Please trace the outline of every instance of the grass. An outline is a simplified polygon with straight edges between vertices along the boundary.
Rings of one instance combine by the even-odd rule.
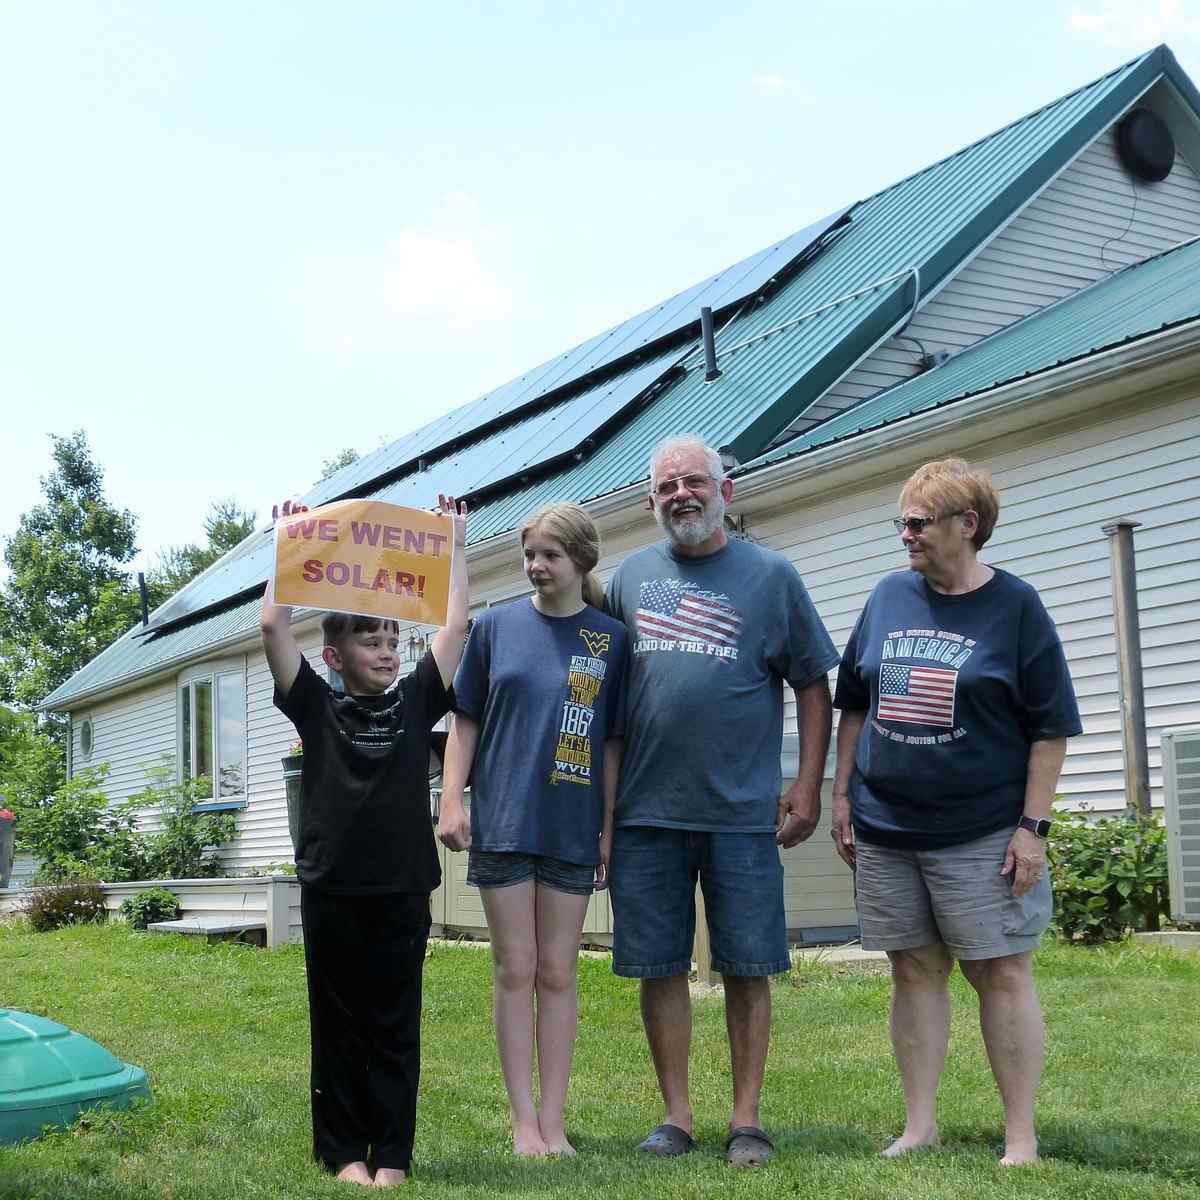
[[[1010,1172],[999,1167],[1001,1111],[979,1039],[973,997],[956,974],[951,1055],[939,1098],[944,1147],[899,1162],[883,1162],[876,1152],[901,1125],[902,1103],[887,1036],[889,984],[885,974],[818,961],[798,967],[774,986],[774,1031],[762,1114],[779,1153],[766,1171],[734,1174],[720,1160],[730,1087],[720,995],[696,1001],[692,1065],[700,1153],[673,1162],[645,1161],[631,1147],[661,1116],[632,983],[614,978],[603,957],[580,962],[580,1038],[567,1116],[580,1156],[574,1161],[516,1162],[507,1151],[506,1111],[490,1022],[489,955],[480,949],[434,944],[426,968],[425,1049],[414,1180],[404,1196],[529,1196],[541,1199],[602,1193],[613,1200],[663,1196],[942,1198],[1194,1197],[1200,1180],[1200,1078],[1196,1070],[1200,961],[1177,952],[1124,947],[1094,951],[1050,945],[1038,955],[1038,976],[1048,1023],[1048,1063],[1039,1110],[1044,1161]],[[122,926],[78,927],[40,936],[14,924],[0,927],[0,1004],[60,1020],[148,1070],[156,1102],[131,1113],[100,1113],[20,1147],[0,1147],[0,1200],[246,1200],[357,1195],[322,1174],[309,1160],[307,1030],[302,951],[296,946],[269,953],[231,944],[210,948],[182,938],[135,933]]]

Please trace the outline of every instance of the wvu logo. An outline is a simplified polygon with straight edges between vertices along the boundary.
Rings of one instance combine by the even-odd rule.
[[[599,657],[607,652],[611,645],[611,634],[596,632],[580,629],[580,636],[593,657]]]

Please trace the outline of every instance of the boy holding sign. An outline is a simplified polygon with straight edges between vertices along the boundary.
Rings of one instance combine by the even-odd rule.
[[[399,628],[394,619],[329,612],[323,620],[325,664],[342,676],[346,694],[333,691],[307,663],[291,631],[291,607],[277,604],[270,584],[264,597],[261,621],[264,649],[275,683],[274,703],[294,722],[305,747],[296,851],[310,1008],[313,1157],[341,1179],[371,1186],[403,1183],[410,1168],[418,1081],[422,969],[430,923],[429,896],[441,879],[430,814],[428,778],[430,731],[449,708],[448,690],[460,659],[467,630],[466,505],[439,495],[440,514],[449,518],[454,535],[446,622],[413,672],[397,683]]]

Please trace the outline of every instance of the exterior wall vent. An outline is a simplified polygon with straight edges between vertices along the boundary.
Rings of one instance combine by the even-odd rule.
[[[1116,134],[1118,151],[1123,164],[1136,178],[1151,182],[1159,182],[1167,178],[1174,164],[1175,152],[1174,138],[1164,120],[1149,109],[1138,108],[1127,114],[1118,124]]]
[[[1167,826],[1169,885],[1172,918],[1179,922],[1200,923],[1200,726],[1164,731],[1161,738],[1165,822]]]

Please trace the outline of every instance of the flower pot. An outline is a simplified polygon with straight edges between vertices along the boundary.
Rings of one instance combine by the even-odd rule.
[[[0,819],[0,889],[5,889],[9,887],[12,869],[14,852],[15,820]]]
[[[303,754],[289,754],[282,758],[283,771],[286,793],[289,832],[295,853],[298,842],[298,835]]]

